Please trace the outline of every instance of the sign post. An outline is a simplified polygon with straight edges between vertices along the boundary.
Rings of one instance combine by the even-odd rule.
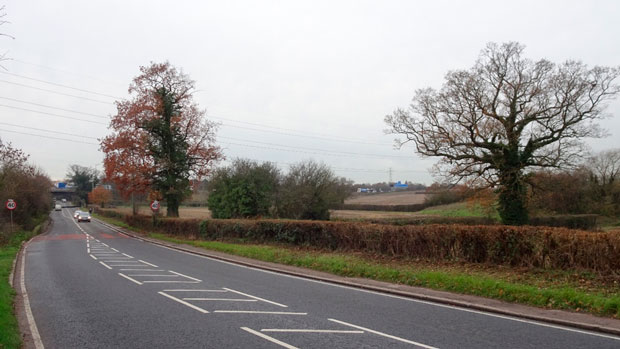
[[[150,207],[153,213],[153,226],[155,227],[157,224],[157,216],[160,208],[160,204],[158,200],[153,200],[155,201],[151,202]]]
[[[8,199],[5,205],[5,206],[10,212],[10,225],[11,233],[13,233],[13,210],[16,209],[17,205],[17,203],[12,199]]]

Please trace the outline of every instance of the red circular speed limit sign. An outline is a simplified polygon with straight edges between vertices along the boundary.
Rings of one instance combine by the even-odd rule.
[[[8,199],[5,205],[8,210],[14,210],[17,206],[16,202],[11,199]]]
[[[151,209],[154,211],[158,211],[160,207],[160,205],[158,201],[157,200],[153,201],[150,205]]]

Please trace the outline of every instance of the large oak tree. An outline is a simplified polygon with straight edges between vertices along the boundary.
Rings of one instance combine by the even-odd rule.
[[[117,102],[117,113],[112,119],[110,126],[115,132],[102,140],[102,149],[105,154],[104,165],[107,178],[114,182],[121,193],[143,192],[147,190],[156,191],[163,197],[167,204],[167,215],[177,217],[180,202],[190,193],[190,178],[199,179],[209,173],[214,162],[222,157],[220,149],[214,145],[216,124],[205,119],[205,111],[198,108],[192,97],[194,81],[166,62],[164,63],[153,63],[149,66],[140,68],[141,74],[135,78],[129,88],[130,99]]]
[[[500,44],[488,44],[473,67],[468,70],[457,70],[447,73],[441,90],[429,88],[417,90],[409,109],[398,109],[385,118],[391,133],[403,135],[405,139],[397,140],[400,146],[408,142],[414,143],[419,154],[442,158],[436,167],[439,173],[453,180],[470,179],[497,188],[499,193],[499,213],[505,224],[523,224],[527,222],[526,183],[528,168],[554,168],[569,164],[581,153],[583,137],[601,137],[604,133],[595,122],[602,117],[606,102],[618,94],[620,88],[614,81],[620,73],[620,68],[598,67],[588,68],[584,63],[570,60],[558,65],[546,60],[533,61],[522,56],[524,46],[514,42]]]

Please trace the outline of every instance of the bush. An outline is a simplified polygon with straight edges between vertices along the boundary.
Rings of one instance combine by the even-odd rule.
[[[274,164],[267,162],[260,164],[254,161],[241,159],[236,159],[230,167],[218,169],[209,183],[208,187],[210,194],[208,200],[208,206],[214,218],[234,218],[264,216],[268,216],[273,205],[280,175],[278,169]]]
[[[282,182],[276,202],[278,217],[295,219],[328,220],[330,216],[329,212],[329,208],[343,203],[345,198],[350,194],[350,184],[345,178],[337,178],[329,167],[324,164],[320,164],[313,161],[304,161],[291,167],[289,172]]]

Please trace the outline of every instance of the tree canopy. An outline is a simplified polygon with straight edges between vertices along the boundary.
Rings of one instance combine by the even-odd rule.
[[[104,164],[107,177],[116,184],[120,192],[126,197],[135,192],[158,191],[167,203],[167,216],[178,216],[178,205],[190,192],[190,178],[200,179],[211,171],[212,164],[222,157],[220,149],[214,145],[216,124],[205,119],[206,112],[198,108],[192,97],[194,81],[165,61],[166,63],[153,63],[149,66],[140,68],[141,74],[134,79],[129,88],[130,99],[117,102],[117,114],[113,116],[110,126],[115,132],[102,140],[101,147],[105,155]]]
[[[583,137],[599,137],[605,134],[596,123],[604,114],[605,102],[615,97],[620,91],[620,87],[614,82],[620,73],[619,67],[588,67],[581,62],[570,60],[559,65],[543,59],[535,61],[523,57],[524,46],[514,42],[500,44],[488,44],[473,67],[468,70],[457,70],[448,72],[441,90],[426,88],[417,91],[409,108],[396,110],[384,118],[391,133],[404,136],[397,144],[414,143],[419,154],[442,158],[435,168],[438,173],[452,181],[469,180],[475,183],[499,188],[499,213],[505,224],[522,224],[527,222],[526,191],[526,173],[529,168],[556,168],[570,164],[581,154]]]

